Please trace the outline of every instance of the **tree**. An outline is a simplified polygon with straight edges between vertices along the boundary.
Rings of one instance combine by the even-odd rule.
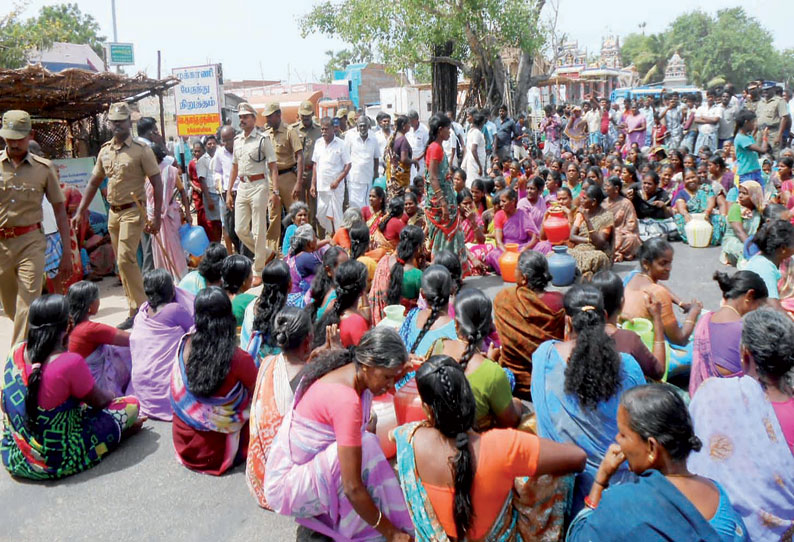
[[[518,110],[525,108],[534,54],[543,43],[545,34],[539,23],[539,14],[546,0],[439,0],[433,3],[422,0],[406,0],[387,2],[371,0],[342,0],[338,2],[323,0],[300,20],[303,35],[318,32],[340,38],[356,47],[367,48],[393,72],[415,74],[420,66],[431,63],[433,75],[440,76],[435,66],[441,64],[454,68],[456,82],[458,70],[462,70],[482,92],[488,105],[512,101]],[[518,47],[522,53],[516,78],[511,78],[500,54],[507,47]],[[456,85],[438,84],[434,89],[445,94],[438,103],[456,103]]]
[[[55,42],[65,42],[83,44],[88,44],[97,54],[102,55],[102,43],[106,39],[99,35],[100,26],[92,16],[81,12],[77,5],[69,3],[43,7],[37,17],[21,21],[21,15],[24,5],[17,3],[0,21],[0,68],[17,68],[26,65],[26,53],[33,49],[43,50],[51,46]]]

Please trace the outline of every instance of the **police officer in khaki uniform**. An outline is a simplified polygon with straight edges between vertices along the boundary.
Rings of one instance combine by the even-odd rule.
[[[29,305],[41,294],[45,266],[46,242],[41,223],[43,219],[42,198],[46,196],[54,211],[60,237],[67,245],[70,235],[69,224],[65,208],[65,198],[58,182],[57,174],[51,162],[29,152],[28,147],[33,138],[30,115],[25,111],[11,110],[3,115],[0,136],[5,142],[7,148],[0,153],[0,298],[5,314],[14,321],[13,344],[23,341],[27,334]],[[72,264],[72,251],[63,249],[60,264],[60,276],[65,277],[70,273]]]
[[[141,272],[137,260],[137,250],[144,230],[151,235],[159,234],[162,200],[162,184],[158,162],[151,148],[143,142],[131,137],[130,107],[122,101],[111,105],[108,115],[114,137],[100,148],[92,175],[73,221],[75,229],[79,228],[84,216],[83,212],[90,204],[104,178],[108,178],[107,197],[110,207],[108,218],[108,228],[113,249],[116,255],[120,278],[128,301],[130,315],[126,321],[119,325],[119,329],[128,329],[132,327],[134,317],[138,309],[146,300]],[[155,204],[153,219],[148,221],[136,203],[136,199],[144,205],[146,200],[145,185],[147,177],[153,188]]]
[[[288,210],[293,202],[302,199],[302,182],[304,166],[303,146],[300,136],[297,131],[282,122],[280,104],[272,102],[265,105],[263,114],[266,118],[265,134],[269,136],[275,150],[278,172],[278,191],[281,197],[273,205],[269,205],[268,210],[270,222],[267,234],[268,247],[278,252],[281,235],[281,222],[282,206]]]
[[[248,103],[244,102],[238,105],[238,115],[242,133],[238,134],[235,139],[229,185],[226,197],[228,207],[234,206],[235,214],[235,231],[243,244],[254,253],[254,287],[262,283],[261,274],[267,262],[275,256],[276,252],[267,246],[267,206],[275,206],[280,197],[278,186],[278,170],[275,153],[270,139],[256,128],[256,110]],[[232,194],[232,190],[238,177],[240,181],[235,198]],[[268,180],[268,168],[270,175]]]
[[[775,84],[768,83],[764,85],[762,92],[762,99],[757,102],[756,112],[757,118],[757,124],[756,141],[760,146],[764,127],[769,129],[769,142],[774,154],[781,150],[782,140],[782,135],[791,125],[791,119],[786,102],[780,97],[775,94]]]
[[[305,101],[301,103],[298,111],[300,119],[289,126],[296,131],[301,140],[303,151],[303,160],[304,166],[299,199],[306,202],[309,207],[311,222],[316,225],[314,218],[316,213],[316,198],[311,197],[309,189],[311,185],[313,163],[312,158],[315,142],[322,137],[320,126],[313,121],[314,109],[314,105],[309,101]]]

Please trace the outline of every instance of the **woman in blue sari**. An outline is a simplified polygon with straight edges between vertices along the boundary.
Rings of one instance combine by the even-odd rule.
[[[452,279],[449,270],[441,265],[435,264],[430,266],[423,272],[421,293],[428,303],[428,308],[424,309],[414,308],[408,313],[399,331],[401,337],[410,353],[424,357],[438,339],[457,339],[455,322],[449,315],[449,304],[452,287]]]
[[[733,508],[726,492],[720,485],[706,478],[690,473],[686,466],[689,453],[701,450],[702,443],[694,434],[692,422],[684,402],[676,389],[666,384],[652,384],[631,389],[623,395],[619,406],[617,444],[612,444],[600,466],[589,494],[585,501],[586,508],[572,522],[567,538],[569,542],[594,541],[675,541],[738,542],[749,540],[742,518]],[[637,480],[607,489],[617,468],[627,462],[631,471],[640,476]]]
[[[263,270],[261,275],[263,286],[260,296],[246,307],[240,334],[240,347],[246,350],[252,357],[258,368],[263,358],[280,352],[272,336],[273,322],[277,313],[286,306],[288,293],[291,287],[291,273],[288,265],[283,260],[274,260],[267,264]]]
[[[721,244],[726,228],[725,217],[720,214],[716,202],[716,197],[711,186],[708,182],[700,184],[696,170],[687,167],[684,173],[684,189],[677,194],[672,203],[675,210],[674,220],[679,234],[684,242],[688,242],[685,226],[692,218],[691,214],[704,214],[704,218],[712,225],[712,233],[710,241],[710,246],[717,246]]]
[[[582,508],[584,497],[592,484],[598,467],[617,432],[617,412],[620,395],[628,389],[646,383],[641,368],[631,355],[616,352],[614,341],[605,334],[605,311],[601,292],[593,286],[576,285],[564,297],[566,320],[570,328],[570,339],[564,342],[553,340],[542,343],[532,356],[531,396],[536,410],[538,435],[559,442],[571,442],[584,449],[588,455],[586,471],[576,477],[573,499],[573,513]],[[620,475],[629,474],[624,466]]]

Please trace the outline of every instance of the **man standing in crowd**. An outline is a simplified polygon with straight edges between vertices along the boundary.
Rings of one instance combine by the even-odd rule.
[[[157,128],[156,120],[152,117],[141,117],[137,122],[136,126],[137,136],[140,141],[152,148],[154,144],[162,141],[162,137]],[[152,240],[150,235],[144,231],[142,234],[140,246],[142,258],[142,274],[154,269],[154,264],[152,248]],[[171,156],[167,156],[164,160],[169,166],[175,161]]]
[[[378,155],[380,166],[377,174],[380,176],[385,175],[385,164],[384,155],[386,146],[391,135],[391,115],[381,112],[376,116],[377,128],[375,138],[378,145]]]
[[[639,110],[646,120],[646,135],[643,147],[651,147],[651,138],[654,122],[654,116],[653,99],[651,96],[647,96],[643,102],[639,99],[643,106]]]
[[[309,194],[312,178],[312,171],[314,166],[313,159],[313,151],[315,142],[321,138],[320,126],[314,122],[313,118],[314,110],[314,105],[309,101],[303,101],[298,108],[299,120],[292,124],[290,127],[296,130],[301,141],[303,150],[303,160],[304,168],[301,180],[299,199],[305,201],[309,207],[310,221],[314,224],[316,213],[316,198]],[[318,235],[322,232],[318,231]]]
[[[348,112],[347,108],[343,108],[338,109],[336,116],[338,123],[334,125],[336,129],[336,137],[341,137],[343,138],[348,129],[347,120]]]
[[[238,105],[238,114],[240,126],[243,132],[235,137],[229,188],[226,197],[228,206],[235,205],[235,230],[242,243],[255,254],[253,268],[254,278],[253,285],[258,287],[262,283],[261,274],[266,264],[277,254],[267,246],[267,210],[269,205],[276,205],[274,200],[279,199],[278,180],[278,171],[275,152],[269,138],[256,129],[256,111],[249,103],[245,102]],[[238,177],[240,181],[235,200],[232,190]]]
[[[282,122],[280,104],[271,102],[265,105],[263,114],[266,118],[265,134],[268,135],[275,150],[278,170],[278,184],[277,188],[280,198],[271,200],[268,210],[270,222],[267,233],[267,242],[270,249],[278,252],[281,236],[281,223],[282,207],[289,209],[293,202],[302,199],[302,183],[304,164],[303,146],[300,136],[297,131]]]
[[[429,139],[429,132],[426,126],[420,122],[418,114],[416,110],[409,110],[407,114],[411,128],[405,135],[412,150],[412,159],[411,178],[418,176],[424,176],[425,168],[425,162],[424,158]]]
[[[197,140],[193,145],[193,154],[194,158],[191,162],[189,169],[193,191],[193,203],[197,213],[197,222],[205,231],[210,242],[218,242],[221,238],[220,206],[213,194],[213,175],[210,166],[210,157],[205,144]],[[213,136],[213,145],[215,143]]]
[[[351,168],[351,162],[347,147],[343,141],[334,135],[333,123],[331,119],[325,117],[321,122],[321,138],[315,142],[313,153],[314,166],[311,187],[311,195],[317,199],[317,221],[327,233],[334,233],[337,226],[341,223],[345,190],[343,183]]]
[[[499,116],[496,122],[496,131],[494,145],[494,152],[499,158],[503,162],[511,159],[512,142],[520,133],[514,120],[508,116],[507,106],[503,104],[499,108]]]
[[[670,135],[668,141],[668,148],[676,150],[681,146],[683,135],[683,107],[679,102],[679,94],[673,91],[668,105],[660,115],[664,122]]]
[[[557,159],[560,155],[560,138],[561,126],[560,121],[555,112],[554,106],[549,104],[544,107],[545,117],[541,123],[540,128],[545,134],[545,138],[543,152],[544,156],[550,156]]]
[[[717,150],[718,139],[717,133],[723,112],[721,106],[715,103],[715,91],[710,89],[706,92],[706,100],[695,112],[695,117],[694,122],[699,128],[698,135],[693,153],[697,155],[702,147],[706,146],[712,151]]]
[[[583,104],[584,113],[583,118],[587,125],[588,133],[588,142],[590,146],[601,144],[600,129],[601,116],[597,107],[586,101]]]
[[[65,206],[65,198],[58,182],[57,174],[51,162],[29,152],[29,145],[33,139],[31,118],[26,111],[10,110],[3,115],[0,136],[5,142],[6,148],[0,154],[0,258],[0,299],[5,315],[14,321],[12,344],[24,341],[27,333],[29,305],[41,294],[45,265],[46,243],[41,224],[43,220],[42,201],[45,196],[53,208],[59,234],[66,246],[71,236]],[[64,279],[68,277],[72,267],[72,251],[64,248],[59,265],[59,276]]]
[[[361,209],[368,205],[368,194],[378,170],[379,156],[378,144],[374,137],[370,136],[368,117],[362,115],[357,122],[357,133],[346,138],[345,142],[351,163],[351,168],[348,177],[348,195],[349,205]]]
[[[727,85],[721,96],[721,103],[722,113],[718,129],[718,149],[722,149],[725,141],[733,139],[735,130],[735,119],[739,109],[739,105],[737,100],[733,100]]]
[[[775,95],[775,84],[769,83],[763,87],[763,98],[758,102],[756,111],[757,119],[757,125],[756,142],[760,145],[764,128],[769,128],[769,142],[771,150],[775,154],[781,150],[783,133],[791,126],[791,118],[788,111],[788,107],[781,97]]]
[[[232,166],[235,131],[231,126],[225,126],[220,130],[221,146],[216,152],[213,161],[213,172],[214,182],[219,194],[225,195],[229,190],[229,184]],[[234,204],[228,205],[224,197],[224,204],[220,214],[221,218],[224,242],[228,253],[232,254],[235,250],[241,252],[240,241],[234,230],[235,219],[234,212]],[[239,179],[232,188],[232,200],[236,197]]]
[[[149,146],[132,138],[129,106],[122,101],[111,106],[108,115],[113,131],[113,138],[101,147],[94,169],[74,218],[74,228],[78,230],[85,216],[85,212],[104,178],[108,178],[107,197],[110,207],[108,218],[108,228],[120,275],[129,306],[129,317],[119,326],[119,330],[132,328],[134,317],[140,305],[146,300],[141,272],[137,260],[137,251],[144,228],[150,235],[157,235],[160,229],[163,190],[159,166],[152,150]],[[155,206],[152,220],[148,221],[136,202],[146,202],[145,183],[147,177],[152,186]]]

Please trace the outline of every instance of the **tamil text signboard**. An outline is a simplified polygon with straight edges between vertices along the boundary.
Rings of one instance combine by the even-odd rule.
[[[134,65],[134,51],[132,43],[125,43],[111,42],[107,44],[107,55],[108,65],[114,66],[127,65]]]
[[[209,65],[178,68],[172,70],[173,76],[179,79],[180,83],[174,90],[178,131],[179,136],[193,136],[214,134],[221,123],[221,105],[219,97],[219,86],[218,81],[219,65]]]

